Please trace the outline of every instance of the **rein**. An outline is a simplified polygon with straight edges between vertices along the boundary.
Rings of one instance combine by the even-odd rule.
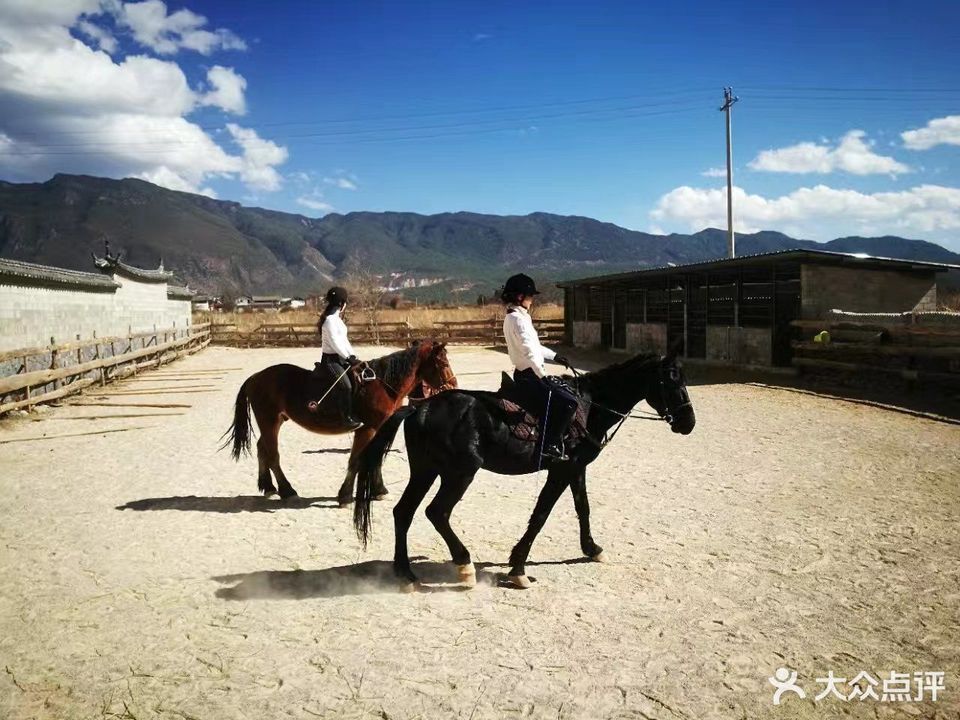
[[[597,403],[591,399],[587,401],[592,406],[620,417],[619,421],[612,430],[607,430],[604,434],[603,440],[599,442],[600,448],[611,442],[624,423],[628,419],[663,421],[671,423],[676,412],[693,404],[689,400],[670,409],[671,411],[662,415],[658,412],[654,412],[632,409],[625,413]],[[659,385],[664,402],[664,407],[668,407],[666,400],[662,371],[658,371]],[[574,366],[568,366],[577,380],[581,378],[581,374]]]

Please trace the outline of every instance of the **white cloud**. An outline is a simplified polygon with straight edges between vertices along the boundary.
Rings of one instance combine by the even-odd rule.
[[[762,151],[748,166],[753,170],[786,173],[816,173],[823,174],[842,171],[857,175],[883,174],[894,175],[909,172],[910,168],[891,157],[876,154],[872,148],[872,143],[865,140],[866,134],[863,130],[852,130],[845,134],[836,147],[825,144],[806,142],[782,148]]]
[[[76,24],[77,30],[97,44],[98,48],[109,54],[115,53],[118,47],[117,39],[107,30],[99,26],[88,20],[82,20]]]
[[[322,198],[322,194],[315,192],[309,195],[300,196],[296,200],[297,203],[312,210],[318,211],[326,213],[332,212],[336,209]]]
[[[246,113],[245,94],[247,83],[245,79],[231,68],[216,65],[208,70],[207,79],[212,89],[203,95],[201,102],[204,105],[219,107],[226,111],[241,115]]]
[[[847,234],[896,234],[910,236],[948,236],[960,229],[960,189],[933,185],[920,185],[904,191],[867,193],[819,185],[800,189],[783,196],[771,198],[746,193],[742,188],[734,187],[734,207],[735,227],[738,232],[755,232],[759,230],[780,230],[796,236],[825,239]],[[702,189],[685,186],[674,189],[661,197],[650,215],[657,223],[689,230],[726,226],[726,192],[722,189]]]
[[[906,131],[900,134],[905,146],[912,150],[926,150],[941,144],[960,145],[960,115],[954,115],[932,120],[923,128]]]
[[[230,122],[226,127],[236,143],[242,148],[243,154],[240,175],[244,182],[252,188],[269,191],[278,190],[282,184],[282,177],[277,171],[274,166],[282,164],[288,157],[288,151],[283,147],[271,141],[260,138],[253,129],[243,128]]]
[[[244,41],[228,30],[220,29],[210,31],[202,28],[208,23],[206,18],[187,9],[182,9],[169,14],[165,3],[160,0],[145,0],[141,2],[124,3],[116,8],[117,24],[130,29],[137,42],[159,54],[167,55],[176,53],[181,49],[193,50],[207,56],[218,49],[231,50],[243,50],[247,48]]]
[[[722,168],[717,168],[713,167],[715,168],[710,168],[700,173],[701,176],[715,178],[726,177],[726,169]]]
[[[341,189],[352,190],[358,190],[356,183],[351,179],[344,177],[335,177],[337,178],[323,177],[323,182]]]
[[[102,4],[96,0],[66,0],[56,3],[38,3],[26,0],[0,0],[0,147],[0,173],[12,180],[45,180],[58,171],[118,177],[141,177],[174,189],[212,194],[206,180],[218,177],[237,177],[257,190],[276,190],[283,180],[275,168],[287,159],[287,149],[260,137],[254,131],[233,125],[229,135],[242,151],[232,155],[187,116],[200,106],[213,106],[235,114],[244,112],[246,80],[232,69],[217,65],[208,70],[206,88],[191,88],[182,69],[175,62],[141,55],[128,55],[119,62],[84,41],[84,37],[103,48],[106,35],[98,38],[96,21],[103,6],[120,13],[122,6]],[[78,37],[71,36],[70,28],[77,28]]]

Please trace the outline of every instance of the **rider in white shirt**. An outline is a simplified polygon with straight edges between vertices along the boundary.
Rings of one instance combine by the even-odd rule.
[[[359,427],[363,423],[354,416],[353,399],[354,395],[350,374],[347,370],[359,361],[349,341],[347,327],[340,314],[347,305],[348,293],[343,287],[333,287],[326,294],[327,305],[318,324],[320,328],[322,341],[322,352],[321,363],[327,371],[327,375],[333,379],[340,378],[337,382],[338,386],[334,393],[337,399],[342,418],[349,425]]]
[[[577,398],[564,387],[546,380],[545,361],[551,361],[569,367],[569,361],[541,344],[529,313],[535,295],[539,294],[533,280],[525,274],[518,274],[508,278],[500,298],[507,306],[503,329],[510,359],[515,367],[514,378],[523,407],[541,419],[542,455],[560,460],[566,459],[562,444],[563,438],[576,411],[578,403]]]

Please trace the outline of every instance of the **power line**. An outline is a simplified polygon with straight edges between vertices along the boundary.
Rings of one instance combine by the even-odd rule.
[[[688,101],[679,101],[593,110],[535,115],[517,118],[509,118],[447,124],[392,128],[316,133],[299,133],[277,136],[273,138],[285,141],[307,139],[339,138],[368,135],[460,129],[464,132],[450,134],[463,134],[520,130],[516,125],[549,119],[581,118],[585,121],[649,116],[694,110],[701,106]],[[39,148],[75,148],[77,152],[61,151],[49,152],[45,149],[20,151],[14,150],[0,155],[53,155],[82,154],[99,151],[105,148],[140,147],[174,147],[203,145],[207,141],[180,140],[171,139],[162,141],[122,142],[110,141],[95,141],[83,143],[42,143]],[[370,140],[413,139],[398,137],[368,138],[360,137],[352,142]],[[649,107],[675,106],[668,110],[660,110],[648,113],[639,112]],[[591,118],[587,116],[616,113],[615,118]],[[503,127],[486,128],[482,126],[496,123]],[[415,137],[433,137],[437,135]]]
[[[477,114],[484,114],[576,105],[656,98],[687,97],[704,94],[707,90],[695,89],[688,89],[655,95],[626,95],[591,98],[521,105],[478,108],[397,115],[368,116],[334,119],[310,119],[255,123],[254,128],[277,127],[299,125],[318,125],[373,122]],[[77,135],[96,134],[102,130],[75,130],[61,132],[62,135]],[[195,126],[202,130],[217,130],[223,127],[223,123],[214,125],[200,124]],[[24,137],[43,134],[36,131],[26,131],[17,134]]]

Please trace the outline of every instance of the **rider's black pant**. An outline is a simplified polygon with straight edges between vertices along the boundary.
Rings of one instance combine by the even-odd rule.
[[[517,384],[516,391],[522,407],[540,419],[540,428],[546,445],[556,445],[562,440],[576,412],[578,404],[577,398],[562,385],[553,383],[547,379],[538,377],[532,370],[514,371],[514,380]]]
[[[353,415],[353,386],[349,372],[343,372],[349,368],[349,364],[337,354],[331,353],[322,353],[321,362],[331,377],[336,378],[342,375],[337,384],[337,388],[331,392],[336,396],[337,407],[342,417],[348,417]]]

